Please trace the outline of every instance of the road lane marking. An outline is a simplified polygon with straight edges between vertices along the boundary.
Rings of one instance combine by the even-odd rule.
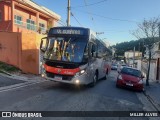
[[[27,82],[14,85],[9,86],[1,88],[0,89],[0,93],[3,92],[5,92],[17,89],[22,88],[28,86],[29,86],[40,83],[44,82],[46,81],[37,81],[39,82],[35,81],[37,82]]]

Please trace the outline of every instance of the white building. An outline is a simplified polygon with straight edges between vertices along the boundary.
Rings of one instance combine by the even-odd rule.
[[[151,47],[151,55],[152,59],[156,59],[160,58],[160,42],[158,42],[154,43]],[[145,52],[144,57],[148,59],[149,57],[149,50],[148,46],[144,46],[146,47],[146,51]]]
[[[135,57],[134,56],[136,57],[134,58],[140,57],[142,57],[142,52],[136,51],[135,52],[131,50],[132,51],[126,51],[124,56],[125,56],[126,59],[133,58]],[[134,55],[134,54],[135,54],[136,55]]]
[[[138,69],[141,69],[140,65],[141,67],[141,65],[139,61],[141,61],[142,53],[143,52],[135,51],[129,50],[131,51],[126,51],[124,55],[126,59],[126,62],[129,66],[134,67]]]

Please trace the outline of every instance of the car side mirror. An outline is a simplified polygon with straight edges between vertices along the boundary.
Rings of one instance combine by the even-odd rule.
[[[145,78],[144,75],[141,75],[141,78]]]
[[[91,52],[93,53],[96,52],[96,48],[93,44]]]

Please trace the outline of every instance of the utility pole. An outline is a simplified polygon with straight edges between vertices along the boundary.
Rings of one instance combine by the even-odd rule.
[[[135,48],[134,46],[133,55],[133,68],[135,68]]]
[[[158,24],[159,34],[159,42],[160,40],[160,23]]]
[[[159,72],[160,70],[159,66],[160,62],[159,64],[160,60],[158,58],[157,61],[157,75],[156,78],[158,83],[159,81],[160,76]],[[159,48],[160,46],[160,22],[158,23],[159,35]]]
[[[147,74],[146,82],[146,86],[149,86],[149,78],[150,68],[151,56],[151,45],[148,46],[149,52],[149,61],[147,62],[149,62]]]
[[[70,8],[70,0],[68,0],[67,15],[67,26],[70,26],[70,13],[71,15]]]

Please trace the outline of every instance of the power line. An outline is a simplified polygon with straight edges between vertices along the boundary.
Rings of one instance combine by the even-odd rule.
[[[57,20],[58,23],[62,25],[62,26],[66,26],[66,24],[61,18],[58,22]],[[44,4],[48,4],[48,3],[44,1],[40,1],[40,3]],[[40,6],[41,6],[41,5],[35,2],[35,0],[33,0],[31,1]],[[47,13],[51,13],[49,12],[44,9]],[[61,22],[62,23],[60,23],[60,22]]]
[[[92,15],[103,18],[113,20],[119,21],[126,22],[139,23],[137,21],[129,20],[124,19],[112,18],[100,15],[94,13],[88,12],[83,11],[75,9],[76,10],[80,12],[84,12],[83,13]]]
[[[93,24],[94,28],[95,26],[94,20],[91,14],[89,14],[91,18],[91,20]],[[89,12],[88,13],[89,10],[87,8],[87,4],[86,0],[84,0],[84,1],[86,8],[88,14]],[[97,30],[97,29],[96,28],[96,30]]]
[[[74,18],[80,26],[83,26],[74,15],[72,11],[71,13],[71,16],[75,17]]]
[[[60,21],[61,22],[57,21],[60,25],[65,26],[67,25],[65,25]]]
[[[129,31],[117,30],[104,30],[102,31],[111,32],[129,32]]]
[[[108,0],[104,0],[90,4],[86,4],[85,6],[84,5],[72,7],[72,8],[83,7],[96,5],[102,3],[102,2],[106,2]]]
[[[62,26],[66,26],[66,24],[62,19],[58,20],[64,25]]]

